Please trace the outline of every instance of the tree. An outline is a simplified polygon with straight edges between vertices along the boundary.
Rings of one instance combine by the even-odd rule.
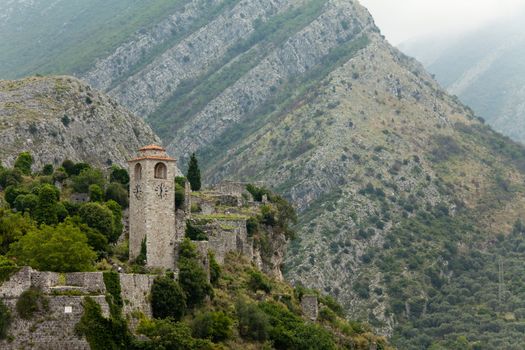
[[[113,242],[114,234],[114,216],[111,210],[105,206],[98,203],[91,202],[89,203],[82,204],[78,212],[78,214],[82,221],[90,227],[97,230],[105,236],[109,240],[107,241]]]
[[[233,320],[221,310],[216,312],[204,312],[197,314],[192,323],[192,333],[194,337],[204,339],[210,339],[214,342],[220,342],[229,339],[232,335],[232,328]]]
[[[4,339],[7,337],[8,333],[7,333],[9,326],[11,322],[11,314],[8,307],[4,304],[2,300],[0,300],[0,339]]]
[[[54,186],[49,184],[43,184],[38,191],[38,204],[35,210],[35,220],[40,224],[52,225],[57,224],[59,220],[58,215],[58,203],[60,191]]]
[[[109,209],[110,209],[113,215],[114,221],[113,235],[110,238],[110,242],[114,243],[115,242],[116,242],[122,233],[123,229],[122,216],[122,207],[116,202],[112,200],[110,200],[104,205]]]
[[[27,175],[31,175],[31,167],[33,163],[33,159],[30,153],[28,152],[21,152],[15,161],[14,168],[19,170],[22,174]]]
[[[66,173],[70,176],[73,175],[75,163],[72,161],[68,159],[67,159],[63,161],[62,166],[62,167]]]
[[[188,181],[190,182],[191,188],[194,191],[199,191],[201,188],[201,176],[200,171],[195,153],[193,153],[189,161],[187,177]]]
[[[106,201],[112,200],[118,203],[121,207],[126,208],[129,206],[129,199],[128,192],[125,187],[121,184],[117,182],[111,182],[107,187],[105,193],[105,197]]]
[[[35,228],[31,230],[17,242],[13,243],[10,247],[9,256],[13,256],[20,265],[26,264],[36,269],[44,271],[69,272],[82,271],[88,271],[92,269],[96,254],[88,244],[86,235],[81,232],[78,227],[74,226],[69,223],[61,223],[55,227],[44,225],[39,229]]]
[[[153,317],[162,319],[170,317],[177,321],[181,319],[184,315],[186,310],[186,299],[185,294],[178,282],[172,278],[165,276],[159,277],[154,280],[151,290],[151,302]]]
[[[76,192],[81,193],[88,193],[90,185],[97,184],[100,188],[104,188],[105,180],[103,173],[100,169],[85,168],[80,173],[72,178],[73,182],[73,188]]]
[[[179,268],[179,283],[185,294],[188,307],[192,308],[196,306],[202,305],[206,297],[213,295],[213,290],[208,280],[207,274],[200,262],[199,254],[194,246],[189,239],[185,239],[181,244],[179,248],[179,258],[178,262]]]
[[[30,219],[28,215],[23,215],[20,213],[14,213],[9,210],[0,209],[0,254],[5,254],[8,252],[10,244],[17,241],[26,234],[26,233],[35,228],[34,222]]]
[[[119,183],[123,185],[127,185],[129,184],[130,178],[127,170],[114,165],[113,165],[111,169],[110,178],[110,182],[114,182]]]
[[[51,164],[45,164],[42,171],[42,174],[48,176],[52,175],[54,171],[53,165]]]
[[[102,202],[104,199],[104,193],[102,189],[99,185],[95,184],[93,184],[88,187],[89,198],[91,202]]]
[[[17,196],[14,203],[14,206],[18,212],[27,212],[31,214],[29,215],[34,215],[34,211],[35,211],[38,205],[38,196],[34,194],[30,193],[31,194],[22,194]]]

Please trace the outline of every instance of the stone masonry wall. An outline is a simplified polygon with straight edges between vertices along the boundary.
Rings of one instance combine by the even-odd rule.
[[[0,341],[0,349],[90,349],[85,339],[76,335],[74,329],[83,314],[82,300],[88,295],[101,305],[104,317],[109,317],[109,308],[105,299],[106,290],[102,272],[70,273],[40,272],[24,266],[7,281],[0,285],[0,298],[10,310],[13,317],[8,333],[11,341]],[[121,295],[124,302],[123,313],[128,316],[135,312],[151,317],[151,309],[149,299],[149,294],[155,276],[142,274],[119,274],[121,289]],[[40,288],[44,293],[49,303],[49,307],[47,311],[35,314],[30,320],[24,320],[17,316],[16,305],[19,296],[31,287]],[[66,295],[73,291],[78,295]]]

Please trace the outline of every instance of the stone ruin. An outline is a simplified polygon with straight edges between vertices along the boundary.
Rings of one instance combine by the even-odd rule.
[[[30,321],[14,316],[8,332],[14,337],[10,340],[0,340],[0,349],[21,349],[25,348],[38,349],[89,349],[89,345],[85,339],[76,335],[74,329],[83,314],[83,301],[86,296],[93,298],[101,307],[104,316],[109,317],[109,307],[106,301],[106,287],[104,283],[102,272],[88,272],[66,273],[43,272],[37,271],[29,267],[23,267],[7,281],[0,285],[0,297],[10,310],[12,315],[16,316],[16,302],[22,293],[31,288],[41,289],[48,301],[48,310],[43,314],[36,314]],[[138,312],[151,317],[151,309],[148,297],[154,277],[150,275],[134,274],[123,274],[119,274],[122,300],[124,301],[123,312],[127,315]]]

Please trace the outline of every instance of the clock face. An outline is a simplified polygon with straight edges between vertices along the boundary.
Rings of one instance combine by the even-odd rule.
[[[155,189],[157,196],[161,199],[167,198],[168,194],[168,188],[165,183],[161,183],[155,187]]]
[[[140,184],[136,184],[132,191],[135,196],[136,199],[140,200],[142,197],[143,192],[141,187]]]

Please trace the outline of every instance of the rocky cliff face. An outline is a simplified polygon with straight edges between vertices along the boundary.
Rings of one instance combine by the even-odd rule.
[[[120,106],[111,98],[94,90],[76,78],[63,76],[42,78],[36,77],[13,81],[0,81],[0,142],[2,146],[0,157],[5,165],[12,165],[17,155],[23,151],[29,151],[34,156],[36,169],[40,169],[45,163],[59,164],[65,159],[90,162],[102,167],[117,164],[124,166],[135,150],[144,145],[160,141],[145,123]]]

